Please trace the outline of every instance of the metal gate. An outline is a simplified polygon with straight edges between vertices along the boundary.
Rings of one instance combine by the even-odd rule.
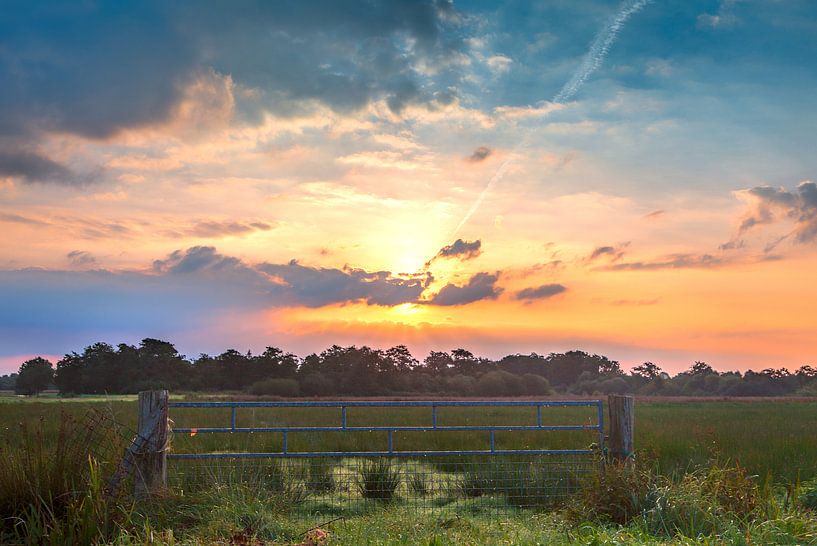
[[[189,489],[204,487],[246,487],[267,489],[285,505],[309,512],[337,513],[377,504],[398,502],[418,509],[445,509],[490,511],[550,507],[572,493],[587,474],[595,470],[604,441],[603,403],[599,400],[571,401],[353,401],[273,402],[170,402],[171,417],[176,423],[168,465],[169,485]]]

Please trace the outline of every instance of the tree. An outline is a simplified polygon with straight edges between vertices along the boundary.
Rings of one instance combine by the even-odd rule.
[[[718,374],[711,366],[706,363],[702,361],[695,361],[691,367],[686,373],[690,375],[697,376],[701,375]]]
[[[83,378],[85,365],[81,356],[74,352],[65,355],[62,359],[57,362],[56,371],[54,377],[54,381],[61,395],[72,394],[80,394],[84,392]]]
[[[654,379],[659,376],[662,372],[661,368],[655,364],[651,362],[644,362],[642,365],[634,367],[632,370],[632,375],[640,377],[644,379],[650,380]]]
[[[385,353],[385,358],[391,365],[393,369],[401,373],[410,372],[419,366],[419,362],[413,356],[405,345],[399,345],[388,349]]]
[[[52,363],[45,359],[38,357],[26,361],[20,366],[15,389],[18,394],[35,395],[44,390],[52,383],[54,374]]]
[[[817,378],[817,370],[811,366],[807,365],[802,365],[795,373],[798,377],[805,378]]]
[[[450,369],[453,365],[453,360],[450,355],[446,352],[431,351],[424,361],[425,366],[428,371],[434,374],[439,374],[444,373]]]
[[[0,376],[0,390],[13,390],[16,384],[17,374],[13,372],[12,374]]]

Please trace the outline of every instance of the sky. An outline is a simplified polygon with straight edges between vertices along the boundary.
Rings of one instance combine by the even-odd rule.
[[[277,346],[303,356],[334,344],[407,345],[420,359],[429,351],[464,347],[482,356],[578,349],[608,355],[627,368],[649,360],[674,373],[702,359],[721,371],[817,363],[817,285],[817,156],[814,152],[817,100],[817,4],[810,0],[599,0],[216,2],[10,1],[0,15],[0,373],[12,371],[33,354],[54,358],[97,341],[136,343],[145,336],[170,340],[186,355]]]

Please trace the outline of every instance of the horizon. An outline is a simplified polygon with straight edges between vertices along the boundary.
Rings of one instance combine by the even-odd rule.
[[[807,0],[775,4],[751,0],[695,0],[678,5],[648,0],[501,3],[431,0],[406,2],[209,5],[197,10],[162,3],[12,4],[0,26],[0,253],[0,374],[15,372],[24,359],[40,355],[52,359],[99,341],[134,344],[144,338],[168,339],[182,354],[217,353],[234,346],[257,354],[270,344],[303,357],[334,345],[407,346],[415,356],[462,347],[484,357],[577,350],[608,356],[627,370],[649,360],[675,376],[700,359],[719,371],[797,367],[816,363],[817,183],[812,131],[817,124],[817,6]]]

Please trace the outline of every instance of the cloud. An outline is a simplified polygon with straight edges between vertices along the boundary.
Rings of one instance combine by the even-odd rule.
[[[68,253],[67,258],[79,270],[50,270],[38,269],[0,270],[0,346],[13,346],[22,351],[62,351],[65,347],[86,344],[90,338],[107,340],[138,339],[146,336],[165,337],[201,328],[226,315],[244,316],[278,307],[306,306],[311,307],[359,302],[375,305],[392,306],[404,303],[422,303],[421,294],[434,279],[431,275],[396,276],[386,271],[369,272],[352,268],[336,269],[309,267],[294,261],[282,264],[251,264],[237,258],[219,253],[214,247],[200,246],[176,251],[154,262],[148,270],[109,271],[99,268],[85,269],[95,263],[91,253],[78,250]],[[480,284],[478,278],[472,285],[472,290]]]
[[[514,299],[522,301],[531,302],[530,301],[550,298],[566,291],[566,287],[560,284],[547,284],[536,287],[531,287],[520,290],[514,294]]]
[[[817,240],[817,184],[811,181],[803,181],[793,190],[763,186],[752,188],[739,193],[751,200],[751,208],[742,220],[735,239],[756,226],[774,223],[783,218],[789,219],[794,223],[793,238],[797,243],[810,243]],[[779,244],[786,236],[772,244],[772,249]]]
[[[474,151],[467,159],[468,161],[476,163],[482,162],[486,159],[493,153],[492,149],[486,146],[480,146],[474,150]]]
[[[12,213],[6,213],[0,212],[0,222],[18,223],[19,224],[35,226],[48,226],[48,223],[34,218],[27,217]]]
[[[504,270],[503,273],[503,277],[508,278],[526,278],[536,274],[543,273],[551,274],[557,271],[565,268],[565,264],[562,260],[554,259],[549,261],[535,264],[525,267],[516,269]]]
[[[649,270],[672,269],[701,268],[712,268],[727,264],[724,258],[719,257],[707,254],[674,254],[652,261],[643,261],[616,263],[595,268],[596,270],[605,271]]]
[[[629,241],[616,246],[602,246],[596,247],[586,259],[588,262],[592,262],[600,258],[607,258],[609,261],[614,262],[622,259],[625,253],[625,249],[630,245]]]
[[[462,239],[457,239],[454,243],[444,246],[435,256],[432,260],[440,258],[455,258],[464,261],[476,258],[481,254],[481,240],[469,241],[465,241]]]
[[[655,220],[659,218],[664,216],[666,214],[666,210],[661,209],[650,212],[642,217],[646,220]]]
[[[563,109],[565,105],[543,101],[534,106],[499,106],[494,109],[495,114],[503,118],[514,120],[521,120],[531,118],[537,118],[547,116],[553,112]]]
[[[91,266],[96,264],[96,260],[94,256],[90,253],[86,251],[74,250],[65,255],[71,265],[79,267],[84,267]]]
[[[483,272],[473,275],[466,284],[462,286],[458,286],[451,283],[444,286],[428,303],[434,305],[447,306],[462,305],[486,299],[495,299],[503,292],[502,288],[496,286],[499,275]]]
[[[59,182],[74,183],[75,179],[74,173],[64,166],[48,158],[36,153],[17,149],[0,150],[0,177],[16,177],[27,183],[46,182]]]
[[[4,99],[0,105],[0,133],[33,136],[40,130],[71,133],[91,138],[105,138],[123,129],[166,121],[185,97],[186,85],[209,71],[229,75],[242,92],[244,115],[268,109],[287,116],[316,101],[342,112],[357,109],[377,100],[385,100],[395,113],[409,104],[432,104],[451,94],[460,76],[456,62],[466,44],[456,33],[443,32],[462,23],[446,0],[388,1],[319,0],[312,2],[270,2],[242,3],[241,8],[209,0],[195,5],[149,1],[123,6],[105,3],[56,2],[45,6],[21,2],[6,7],[0,29],[4,42],[4,54],[0,60],[0,81],[4,82]],[[432,81],[422,75],[430,70],[439,76]]]
[[[187,143],[226,126],[257,127],[272,119],[308,117],[329,110],[342,116],[385,105],[383,115],[398,118],[412,108],[430,112],[455,104],[469,57],[460,27],[467,23],[448,0],[389,1],[317,0],[310,2],[242,2],[240,8],[213,0],[193,4],[153,1],[123,4],[59,0],[42,5],[19,1],[3,7],[0,79],[3,84],[0,123],[0,176],[18,177],[22,182],[77,185],[98,180],[103,172],[99,166],[106,158],[76,144],[88,139],[127,142],[140,130],[169,131]],[[39,146],[52,143],[63,153],[73,153],[70,163],[36,150]],[[122,157],[112,157],[107,163],[111,169],[122,168]]]
[[[185,235],[189,236],[205,238],[216,238],[242,235],[257,231],[269,231],[274,227],[268,223],[256,221],[254,222],[220,221],[206,220],[197,222],[188,229],[183,234],[177,233],[170,233],[174,236],[181,236]]]
[[[433,279],[429,274],[422,276],[397,277],[386,271],[368,272],[361,269],[352,269],[316,268],[302,265],[293,260],[286,264],[260,264],[257,269],[273,278],[284,293],[287,302],[312,307],[319,307],[333,304],[363,301],[370,305],[392,306],[417,301],[424,290]]]
[[[735,13],[737,4],[746,0],[721,0],[717,14],[704,13],[697,16],[697,28],[709,28],[713,29],[733,27],[741,21]]]
[[[206,272],[222,271],[244,267],[239,259],[219,254],[214,247],[204,246],[189,247],[186,251],[177,250],[173,252],[164,260],[154,260],[153,265],[153,272],[167,274],[186,274]]]

